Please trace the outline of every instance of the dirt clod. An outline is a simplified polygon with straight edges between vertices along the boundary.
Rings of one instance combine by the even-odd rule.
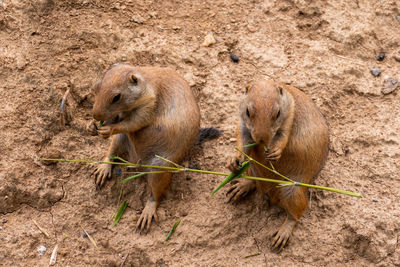
[[[382,94],[384,94],[384,95],[392,93],[397,88],[399,83],[398,82],[396,79],[392,78],[388,78],[388,79],[384,81],[384,85],[381,90]]]
[[[204,41],[202,44],[204,47],[208,47],[216,43],[216,39],[215,39],[213,34],[211,33],[209,33],[205,36]]]

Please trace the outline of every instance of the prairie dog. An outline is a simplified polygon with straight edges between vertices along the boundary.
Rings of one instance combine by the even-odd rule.
[[[254,83],[247,88],[245,96],[241,102],[240,109],[240,120],[237,135],[237,145],[241,150],[266,166],[270,166],[269,160],[278,172],[295,181],[305,183],[311,183],[321,170],[326,160],[328,152],[329,134],[328,127],[323,116],[317,107],[309,97],[296,88],[271,81],[262,80]],[[280,188],[274,183],[241,179],[239,182],[230,187],[227,194],[230,200],[236,201],[251,191],[256,188],[261,194],[266,194],[271,202],[285,209],[287,216],[284,222],[274,236],[273,241],[273,246],[279,249],[283,248],[290,237],[295,226],[307,207],[307,191],[306,187],[293,186]],[[266,177],[274,179],[283,179],[253,162],[248,172],[251,176]],[[237,171],[239,163],[245,159],[239,152],[232,160],[228,166],[231,171]],[[247,149],[242,146],[255,142],[259,145]]]
[[[166,165],[167,163],[154,156],[158,155],[177,163],[181,161],[196,141],[199,135],[200,119],[200,112],[194,96],[187,82],[172,69],[153,67],[136,67],[125,64],[118,64],[111,67],[100,81],[95,84],[94,91],[95,97],[93,109],[93,118],[104,122],[103,126],[98,129],[98,133],[104,138],[113,137],[104,161],[111,161],[111,157],[128,151],[130,161],[151,165]],[[157,208],[163,195],[169,186],[171,179],[172,173],[156,173],[146,175],[150,189],[151,195],[137,223],[137,229],[149,231],[153,217],[158,222]],[[95,182],[98,187],[102,186],[107,178],[111,178],[112,170],[112,165],[106,164],[100,164],[94,174]]]

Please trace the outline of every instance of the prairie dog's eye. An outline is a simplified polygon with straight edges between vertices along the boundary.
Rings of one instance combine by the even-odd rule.
[[[121,96],[121,94],[118,94],[113,98],[112,103],[115,103],[120,100]]]
[[[249,118],[250,117],[250,113],[248,108],[246,108],[246,114]]]
[[[278,110],[278,112],[276,116],[276,119],[278,119],[280,115],[280,110]]]

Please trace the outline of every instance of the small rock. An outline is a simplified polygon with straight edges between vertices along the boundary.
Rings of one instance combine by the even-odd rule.
[[[229,140],[230,142],[234,142],[238,139],[234,138],[230,138]]]
[[[375,199],[371,200],[374,202],[378,202],[379,201]]]
[[[379,53],[379,55],[377,57],[378,62],[379,61],[383,61],[385,59],[386,55],[386,53],[384,52],[383,52]]]
[[[8,222],[8,220],[7,219],[3,219],[2,222],[2,224],[4,224]]]
[[[233,62],[238,63],[240,60],[238,56],[237,56],[232,52],[230,52],[230,57]]]
[[[400,62],[400,51],[399,51],[394,55],[394,59],[398,62]]]
[[[397,20],[400,21],[400,16],[397,16]]]
[[[396,79],[392,78],[389,78],[384,81],[384,85],[382,89],[381,90],[382,94],[386,95],[392,93],[398,86],[398,81]]]
[[[45,246],[42,245],[37,249],[39,256],[45,255],[44,254],[46,251],[47,250]]]
[[[214,37],[212,33],[210,33],[206,35],[204,41],[202,45],[205,47],[208,47],[216,43],[216,39]]]
[[[117,176],[121,176],[122,174],[122,170],[119,168],[116,169],[116,174]]]
[[[371,74],[376,77],[377,77],[381,74],[381,70],[378,68],[372,68],[371,70]]]

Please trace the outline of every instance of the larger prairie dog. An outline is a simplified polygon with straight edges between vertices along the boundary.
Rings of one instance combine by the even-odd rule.
[[[111,67],[100,81],[95,85],[94,90],[95,97],[93,109],[93,118],[104,122],[103,126],[99,128],[98,132],[103,138],[113,137],[104,161],[111,161],[111,156],[117,155],[123,152],[128,152],[130,161],[135,162],[139,161],[143,164],[154,165],[167,165],[164,161],[155,157],[156,154],[175,162],[180,162],[191,148],[198,138],[200,122],[200,115],[198,106],[194,96],[187,82],[173,70],[167,68],[147,67],[135,67],[125,64],[118,64]],[[158,220],[157,209],[161,198],[169,186],[172,173],[154,173],[146,176],[151,191],[151,195],[144,208],[137,224],[138,229],[149,231],[152,219]],[[96,186],[101,187],[107,178],[111,177],[113,165],[101,164],[94,173]]]
[[[285,85],[271,81],[261,80],[248,87],[246,94],[240,105],[240,120],[238,130],[238,146],[241,150],[266,166],[270,166],[269,160],[278,172],[293,180],[304,183],[311,183],[313,179],[321,170],[327,157],[329,137],[328,127],[323,116],[311,99],[301,91],[291,86]],[[229,200],[236,201],[256,187],[260,193],[267,195],[270,201],[283,208],[287,214],[286,219],[273,238],[273,246],[281,250],[285,246],[295,226],[307,207],[307,188],[298,186],[280,187],[273,183],[241,179],[238,183],[231,186],[228,191]],[[265,177],[275,179],[283,179],[253,162],[248,172],[252,176]],[[244,160],[243,154],[238,153],[229,164],[229,170],[236,171],[240,162]],[[255,143],[259,145],[244,149],[243,145]]]

